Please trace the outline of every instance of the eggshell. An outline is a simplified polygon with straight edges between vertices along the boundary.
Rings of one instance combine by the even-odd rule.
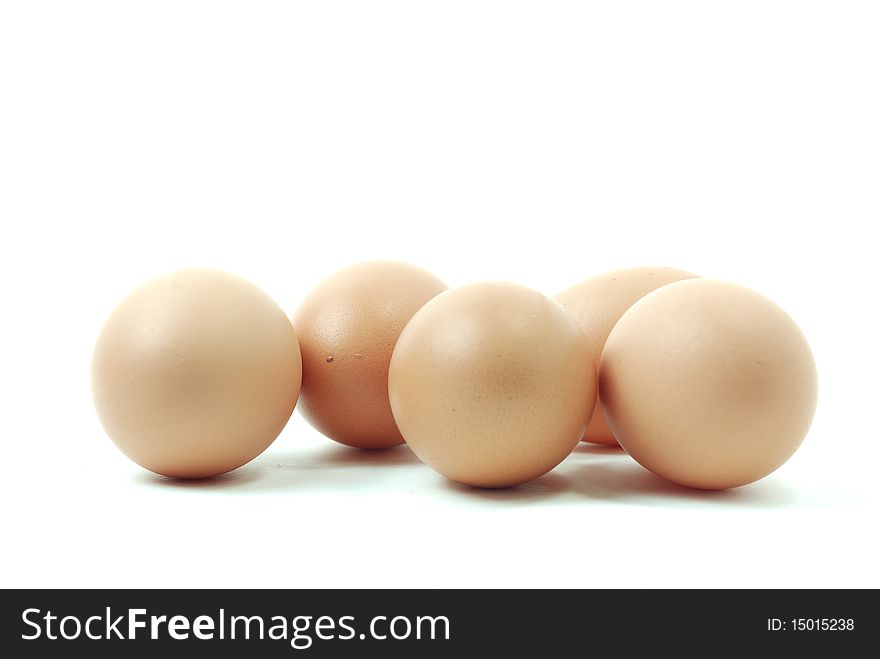
[[[99,336],[93,355],[92,383],[96,410],[109,436],[130,459],[156,473],[179,478],[202,478],[221,474],[247,463],[268,447],[284,427],[296,404],[301,378],[300,354],[295,333],[285,313],[267,294],[243,279],[223,272],[199,269],[179,271],[147,283],[134,291],[112,312]]]
[[[764,477],[784,463],[798,447],[810,427],[817,400],[817,376],[812,354],[803,334],[788,315],[772,301],[742,286],[714,280],[694,279],[664,286],[639,300],[618,320],[606,343],[600,365],[600,389],[607,421],[623,448],[643,466],[670,481],[695,488],[716,489],[736,487]]]
[[[576,320],[590,342],[594,363],[598,366],[605,343],[611,330],[626,310],[646,294],[660,287],[673,282],[698,277],[692,273],[667,267],[640,267],[609,272],[588,279],[558,294],[554,297]],[[596,406],[589,425],[583,437],[584,441],[616,446],[617,442],[606,422],[602,412],[601,395],[596,398]]]
[[[405,263],[374,261],[351,266],[325,279],[313,290],[294,315],[293,323],[299,337],[303,356],[302,414],[311,424],[328,437],[349,446],[373,449],[393,446],[404,442],[393,418],[388,397],[388,368],[394,346],[403,328],[417,310],[436,295],[446,289],[446,285],[429,272]]]
[[[421,460],[453,481],[483,487],[503,487],[525,482],[548,472],[566,457],[578,443],[589,420],[595,397],[595,380],[589,344],[574,319],[555,302],[533,290],[507,283],[482,283],[451,290],[436,297],[417,312],[402,333],[393,354],[389,375],[389,391],[393,414],[406,441]]]

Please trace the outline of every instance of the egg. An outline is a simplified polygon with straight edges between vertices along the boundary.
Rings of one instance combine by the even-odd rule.
[[[323,280],[306,298],[294,315],[293,322],[302,348],[303,374],[301,413],[314,427],[333,440],[353,447],[376,449],[398,445],[404,441],[392,415],[388,395],[388,368],[394,346],[405,325],[426,302],[446,289],[446,285],[431,273],[406,263],[383,261],[374,261],[351,266]]]
[[[178,478],[205,478],[228,472],[252,460],[269,446],[285,426],[295,406],[300,387],[301,365],[298,341],[286,313],[263,291],[241,278],[220,271],[197,269],[176,272],[142,285],[122,301],[107,320],[93,349],[92,386],[96,410],[108,435],[130,459],[152,472]]]
[[[598,365],[606,341],[611,330],[626,310],[642,297],[660,287],[673,282],[698,277],[692,273],[667,267],[639,267],[605,273],[586,280],[560,293],[554,297],[576,320],[590,342],[594,363]],[[583,440],[588,442],[616,446],[617,442],[606,422],[602,411],[601,395],[596,398],[596,406]]]
[[[794,453],[809,429],[817,402],[817,373],[808,342],[792,319],[770,299],[739,285],[714,280],[694,279],[670,284],[645,296],[624,313],[609,335],[600,363],[599,385],[606,418],[621,446],[644,467],[669,481],[694,488],[717,489],[737,487],[759,479],[774,471]]]
[[[589,343],[573,318],[557,303],[535,291],[509,283],[481,283],[450,290],[434,298],[415,314],[398,339],[390,364],[388,387],[393,415],[407,443],[423,462],[455,482],[482,487],[505,487],[529,481],[549,471],[570,454],[580,440],[594,406],[596,385]]]

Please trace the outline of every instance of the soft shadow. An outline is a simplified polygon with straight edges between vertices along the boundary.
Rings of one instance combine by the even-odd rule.
[[[582,442],[574,449],[573,453],[578,454],[589,454],[605,456],[625,455],[625,451],[618,445],[615,446],[609,445]]]
[[[321,466],[346,465],[385,465],[389,466],[421,463],[417,457],[407,445],[400,445],[394,447],[379,449],[360,449],[346,446],[332,447],[324,450],[317,458],[316,462]]]
[[[570,488],[568,478],[558,473],[551,472],[532,481],[514,486],[502,488],[483,488],[462,484],[447,480],[444,481],[446,491],[462,496],[485,501],[515,502],[526,502],[539,501],[565,494]]]
[[[231,472],[208,478],[196,479],[183,479],[164,476],[148,472],[140,472],[133,478],[136,482],[150,486],[168,488],[201,490],[222,489],[238,489],[256,481],[261,477],[261,469],[250,465],[246,465]]]
[[[322,449],[264,454],[237,470],[212,478],[196,480],[174,479],[144,472],[135,477],[138,482],[149,486],[201,490],[225,490],[239,492],[279,491],[293,488],[326,487],[368,487],[382,484],[384,479],[368,472],[385,467],[404,468],[408,465],[422,464],[406,445],[385,449],[367,450],[338,445],[332,445]]]
[[[247,490],[265,492],[295,489],[316,491],[321,490],[341,491],[356,490],[362,493],[384,487],[388,481],[383,471],[389,468],[399,475],[413,466],[423,465],[407,445],[402,445],[386,449],[367,450],[338,445],[331,445],[325,448],[302,452],[276,453],[265,457],[260,464],[263,468],[263,478],[248,486]]]
[[[771,508],[796,505],[802,502],[796,491],[772,477],[735,489],[716,491],[691,489],[673,484],[651,473],[632,460],[618,447],[582,444],[575,449],[576,459],[564,462],[558,469],[530,482],[507,488],[489,489],[458,484],[440,477],[442,490],[455,496],[482,502],[507,502],[530,503],[553,499],[569,503],[589,500],[630,505],[660,506],[695,505]],[[392,473],[394,482],[400,484],[399,474],[415,475],[413,469],[428,470],[407,445],[387,449],[363,450],[335,444],[322,448],[265,454],[239,469],[213,478],[197,480],[174,479],[145,472],[136,475],[133,480],[149,487],[202,491],[218,491],[234,493],[265,493],[296,489],[302,491],[356,491],[361,493],[385,488]]]
[[[570,490],[594,499],[617,501],[623,503],[655,504],[666,505],[671,503],[719,505],[734,505],[740,507],[770,508],[795,504],[798,500],[797,492],[776,480],[764,480],[737,488],[725,490],[703,490],[688,488],[671,483],[655,475],[634,462],[616,464],[605,461],[601,463],[582,464],[566,473],[566,487]]]

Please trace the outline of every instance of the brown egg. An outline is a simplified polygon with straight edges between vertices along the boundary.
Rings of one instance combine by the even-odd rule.
[[[715,280],[695,279],[663,286],[635,303],[614,327],[606,343],[600,366],[600,390],[607,419],[622,447],[647,469],[673,482],[695,488],[720,489],[743,485],[764,477],[784,463],[799,446],[810,425],[816,405],[817,377],[811,351],[802,333],[789,316],[769,299],[741,286]]]
[[[667,267],[640,267],[609,272],[588,279],[558,294],[554,297],[576,320],[590,342],[594,363],[598,365],[607,337],[624,312],[643,296],[660,287],[673,282],[698,277],[692,273]],[[606,422],[602,412],[600,396],[596,398],[596,406],[589,425],[583,437],[584,441],[616,446],[617,442]]]
[[[284,311],[265,293],[244,279],[223,272],[199,269],[179,271],[147,283],[130,294],[110,315],[97,341],[93,359],[92,382],[96,409],[109,436],[130,459],[156,473],[179,478],[202,478],[218,475],[243,465],[264,451],[283,429],[297,401],[301,374],[300,354],[296,336]]]
[[[313,426],[330,438],[350,446],[373,449],[398,445],[404,441],[393,418],[388,398],[388,368],[394,346],[405,325],[426,302],[446,289],[446,285],[429,272],[405,263],[378,261],[354,265],[327,278],[314,289],[294,315],[293,322],[300,340],[303,362],[303,379],[300,408],[303,415]]]
[[[502,487],[526,482],[549,471],[570,454],[579,441],[592,413],[595,394],[595,379],[588,342],[575,321],[558,304],[535,291],[509,283],[482,283],[451,290],[436,297],[416,314],[400,336],[392,358],[389,375],[389,389],[393,414],[406,441],[422,461],[452,480],[481,487]]]

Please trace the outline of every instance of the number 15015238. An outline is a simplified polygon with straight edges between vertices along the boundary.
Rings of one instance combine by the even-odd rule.
[[[854,631],[854,618],[793,618],[785,620],[777,618],[769,618],[767,621],[767,631]]]

